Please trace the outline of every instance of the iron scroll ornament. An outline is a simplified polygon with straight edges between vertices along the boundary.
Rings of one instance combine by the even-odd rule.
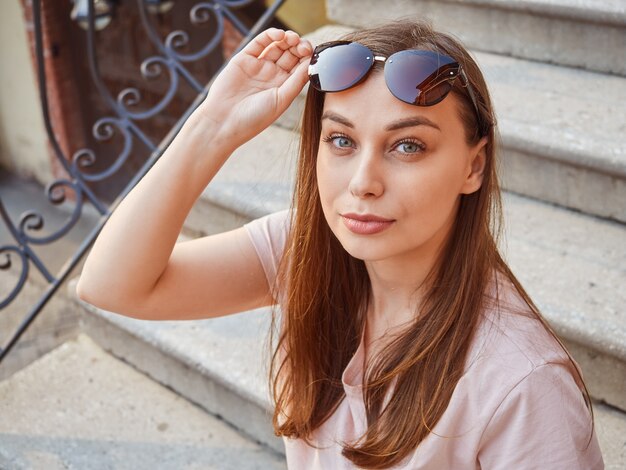
[[[88,0],[87,51],[90,75],[99,94],[107,104],[112,115],[99,118],[92,127],[92,134],[97,142],[108,142],[118,133],[123,139],[122,149],[106,169],[97,173],[86,171],[97,162],[97,152],[88,148],[79,149],[68,159],[55,136],[50,114],[44,59],[42,24],[42,0],[33,0],[32,5],[38,85],[45,128],[54,156],[67,175],[48,184],[45,190],[47,201],[55,206],[68,201],[68,191],[72,192],[76,202],[69,215],[60,228],[44,236],[35,235],[45,227],[45,216],[34,210],[24,212],[16,225],[0,198],[0,216],[13,241],[0,247],[0,275],[17,265],[19,272],[17,279],[0,302],[0,313],[19,296],[28,280],[31,264],[39,271],[48,284],[36,303],[32,306],[4,346],[0,347],[0,364],[81,260],[116,207],[155,163],[191,114],[206,96],[208,88],[192,75],[184,64],[203,59],[221,44],[224,32],[224,21],[228,20],[244,38],[237,51],[271,23],[285,0],[276,0],[263,13],[252,27],[247,27],[235,12],[238,8],[251,4],[255,0],[214,0],[196,3],[189,11],[190,22],[196,26],[215,24],[210,40],[199,51],[183,53],[182,49],[189,44],[189,33],[179,30],[171,32],[163,41],[152,25],[144,0],[136,0],[142,26],[158,53],[143,60],[140,66],[141,76],[146,80],[154,79],[166,73],[169,83],[167,90],[156,104],[139,112],[128,109],[142,103],[142,92],[136,88],[125,88],[114,98],[102,79],[96,54],[94,0]],[[99,217],[98,222],[56,274],[51,273],[43,261],[33,250],[32,245],[48,245],[59,240],[69,232],[82,217],[85,202],[92,204]],[[163,111],[176,95],[182,78],[198,95],[161,142],[156,144],[138,127],[137,122],[151,119]],[[87,184],[108,179],[124,166],[136,145],[140,145],[151,154],[110,205],[99,199]]]

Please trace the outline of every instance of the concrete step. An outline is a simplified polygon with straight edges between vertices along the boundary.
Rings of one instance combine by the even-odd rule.
[[[209,320],[191,321],[163,321],[159,322],[143,321],[104,311],[77,299],[77,305],[82,306],[81,329],[103,348],[146,373],[154,379],[210,412],[221,417],[256,440],[284,454],[283,441],[275,436],[271,424],[271,412],[267,380],[269,358],[265,342],[269,331],[271,312],[266,308]]]
[[[626,283],[626,225],[593,217],[505,191],[504,200],[506,237],[501,249],[513,270],[548,319],[567,342],[585,372],[593,396],[626,411],[626,312],[626,293],[623,288]],[[292,165],[295,152],[288,149],[295,139],[295,133],[273,126],[237,151],[200,198],[187,222],[195,234],[212,233],[234,228],[242,223],[270,212],[288,207]]]
[[[626,78],[617,77],[486,53],[475,52],[475,57],[485,75],[496,111],[502,148],[501,157],[501,181],[505,189],[587,213],[626,223],[626,106]],[[304,91],[276,124],[291,131],[297,128],[304,107]],[[307,36],[315,44],[338,38],[351,29],[343,26],[326,26]]]
[[[91,336],[105,349],[141,370],[151,377],[189,400],[218,415],[236,427],[244,426],[246,434],[280,452],[284,452],[282,442],[271,434],[271,406],[268,393],[265,343],[271,312],[264,309],[208,320],[181,322],[154,322],[137,320],[118,315],[84,304],[85,310],[83,327],[85,332]],[[607,470],[620,470],[626,467],[626,412],[596,401],[594,407],[596,427]]]
[[[0,468],[7,470],[50,470],[76,468],[95,470],[116,469],[148,470],[163,469],[286,469],[284,457],[244,437],[225,422],[213,416],[105,352],[86,335],[79,335],[76,340],[67,342],[0,384]]]
[[[611,407],[605,405],[594,403],[595,423],[599,441],[605,464],[605,470],[623,470],[626,466],[626,413]]]
[[[607,73],[626,75],[626,6],[622,0],[429,0],[393,2],[382,2],[374,0],[327,0],[327,13],[330,20],[356,27],[363,27],[411,15],[430,18],[437,28],[453,33],[474,49],[539,61],[577,67]]]
[[[298,135],[292,131],[273,125],[253,139],[235,151],[204,191],[198,202],[193,208],[185,222],[185,232],[190,235],[198,235],[216,233],[239,226],[248,221],[285,208],[289,204],[294,178],[298,149]]]
[[[267,381],[266,337],[271,313],[267,308],[210,320],[175,322],[153,322],[136,320],[101,310],[84,303],[85,310],[83,327],[85,332],[94,338],[102,347],[146,373],[151,377],[189,400],[218,415],[236,427],[244,426],[247,435],[284,453],[282,442],[271,434],[271,409]],[[607,470],[620,470],[626,467],[626,412],[595,401],[594,406],[596,427]]]

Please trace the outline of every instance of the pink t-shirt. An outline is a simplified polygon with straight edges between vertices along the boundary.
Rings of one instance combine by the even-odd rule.
[[[501,307],[499,316],[494,309],[485,312],[470,350],[463,375],[457,384],[447,408],[433,430],[397,469],[452,470],[476,469],[489,470],[597,470],[605,468],[595,433],[587,447],[591,424],[581,391],[575,381],[566,355],[538,320],[510,312],[513,308],[529,310],[509,282],[502,282],[500,290]],[[319,449],[313,448],[300,439],[284,439],[288,468],[293,469],[338,470],[356,468],[341,453],[341,441],[353,442],[366,431],[366,416],[361,387],[364,368],[363,337],[361,343],[344,371],[342,379],[346,397],[328,420],[314,432],[313,439]],[[273,286],[288,232],[288,210],[260,218],[245,225],[265,271],[269,283]]]

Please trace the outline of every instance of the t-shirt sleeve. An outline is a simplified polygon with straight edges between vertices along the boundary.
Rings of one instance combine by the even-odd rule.
[[[289,229],[290,219],[290,210],[282,210],[254,220],[244,225],[264,270],[269,285],[275,300],[279,301],[279,288],[276,284],[277,271],[284,251]]]
[[[604,466],[595,431],[588,445],[591,429],[591,418],[585,404],[583,396],[569,370],[563,364],[545,364],[537,367],[511,390],[495,412],[482,436],[478,458],[482,470],[502,470],[516,468],[528,470],[534,469],[569,470],[604,470]]]

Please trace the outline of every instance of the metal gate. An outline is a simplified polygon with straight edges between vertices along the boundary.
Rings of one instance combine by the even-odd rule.
[[[71,15],[85,30],[88,67],[95,88],[109,108],[109,114],[98,119],[93,125],[92,134],[96,141],[105,143],[114,135],[121,137],[123,144],[112,162],[107,161],[105,168],[94,171],[99,162],[97,152],[90,148],[82,148],[69,157],[64,152],[55,135],[54,124],[51,119],[45,67],[42,28],[42,0],[32,0],[32,9],[38,82],[45,127],[56,160],[62,167],[66,176],[56,179],[46,186],[45,195],[50,204],[58,205],[66,201],[70,193],[74,195],[75,201],[70,215],[61,228],[45,236],[37,235],[44,225],[44,215],[34,210],[25,211],[15,222],[0,198],[0,215],[13,241],[0,247],[0,274],[13,268],[18,271],[17,280],[11,282],[8,295],[0,299],[0,313],[19,296],[27,282],[31,269],[38,270],[47,283],[44,293],[25,316],[6,344],[0,346],[0,363],[40,313],[70,273],[78,264],[117,205],[149,170],[172,140],[188,117],[207,94],[208,87],[199,81],[190,70],[189,65],[205,58],[221,45],[227,22],[244,37],[239,49],[270,24],[284,0],[275,0],[250,27],[240,17],[241,8],[253,4],[255,0],[213,0],[198,2],[189,9],[189,17],[192,24],[199,27],[210,27],[210,39],[199,50],[188,52],[189,34],[183,30],[173,30],[163,38],[157,31],[150,15],[164,15],[173,7],[179,7],[174,0],[75,0]],[[105,27],[112,21],[114,8],[124,2],[134,2],[143,28],[156,53],[144,59],[140,65],[141,76],[146,80],[165,75],[169,81],[166,92],[152,105],[140,111],[131,109],[143,100],[141,90],[136,87],[126,88],[114,96],[102,78],[98,60],[96,31]],[[99,215],[98,223],[57,273],[51,272],[32,248],[37,245],[49,245],[63,238],[83,216],[85,203],[92,205]],[[162,140],[156,143],[138,124],[155,118],[171,103],[183,83],[192,88],[198,96]],[[110,203],[97,195],[93,185],[109,180],[121,171],[132,155],[142,151],[149,156]]]

